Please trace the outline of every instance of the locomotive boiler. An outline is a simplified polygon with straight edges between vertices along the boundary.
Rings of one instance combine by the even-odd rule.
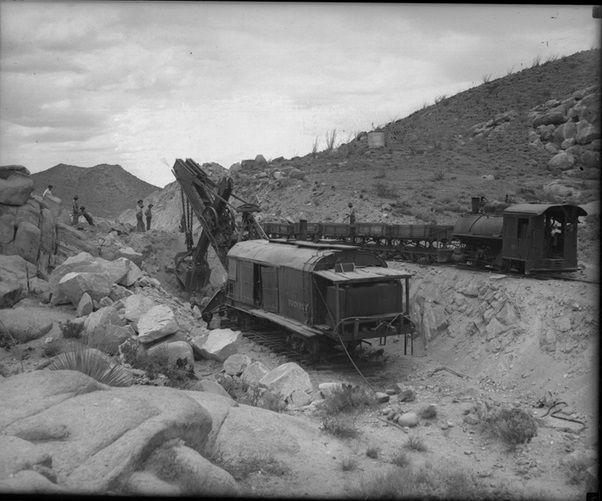
[[[249,240],[236,243],[228,252],[228,277],[225,286],[209,303],[202,312],[206,316],[226,308],[229,317],[247,321],[253,318],[266,320],[283,328],[291,334],[291,340],[310,353],[318,353],[321,344],[333,342],[352,349],[365,340],[377,338],[384,344],[389,336],[404,335],[405,347],[415,329],[410,319],[409,282],[411,273],[389,268],[384,260],[373,253],[348,245],[321,244],[305,241],[287,242],[283,241]]]

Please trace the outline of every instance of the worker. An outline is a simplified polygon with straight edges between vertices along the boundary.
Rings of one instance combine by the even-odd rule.
[[[151,228],[152,213],[151,209],[153,206],[153,204],[149,204],[145,212],[146,220],[146,229],[148,232]]]
[[[136,220],[137,218],[137,226],[136,231],[139,232],[145,232],[145,228],[143,218],[143,209],[144,207],[143,200],[138,200],[137,205]]]
[[[83,206],[81,207],[80,208],[80,213],[86,220],[91,226],[95,226],[92,216],[86,210],[84,206]]]
[[[53,185],[48,185],[47,189],[43,192],[43,198],[47,197],[51,197],[53,196],[51,190],[53,189]]]
[[[72,226],[78,225],[80,213],[78,201],[78,197],[77,195],[73,197],[72,212]]]
[[[349,202],[348,206],[351,210],[351,211],[349,215],[349,221],[351,225],[355,224],[356,219],[355,212],[353,208],[353,204]]]

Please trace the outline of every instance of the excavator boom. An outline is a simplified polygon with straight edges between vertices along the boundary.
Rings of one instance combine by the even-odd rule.
[[[254,218],[253,213],[261,210],[256,205],[245,203],[235,208],[230,202],[233,189],[232,179],[226,176],[217,183],[210,179],[206,172],[193,159],[176,159],[172,172],[180,185],[187,202],[199,221],[202,229],[196,245],[192,246],[192,235],[187,235],[188,250],[175,256],[175,268],[176,276],[186,291],[202,290],[209,282],[211,271],[207,262],[207,251],[211,244],[222,265],[227,269],[227,253],[235,242],[248,238],[267,238],[264,231]],[[243,225],[237,226],[234,212],[241,212]],[[188,221],[184,226],[191,232],[192,222]],[[187,212],[183,206],[183,219]]]

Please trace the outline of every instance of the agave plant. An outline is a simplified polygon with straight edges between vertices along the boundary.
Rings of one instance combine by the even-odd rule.
[[[131,386],[132,382],[132,376],[125,368],[111,360],[98,350],[79,343],[74,343],[70,349],[56,356],[52,362],[47,368],[51,370],[74,370],[83,373],[104,384],[115,387]]]

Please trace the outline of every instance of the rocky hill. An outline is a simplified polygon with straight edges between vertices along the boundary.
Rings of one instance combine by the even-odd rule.
[[[116,216],[135,204],[138,199],[143,199],[160,188],[143,181],[126,171],[119,165],[100,164],[90,168],[62,164],[58,164],[50,169],[30,175],[34,182],[35,193],[41,195],[50,183],[54,186],[53,195],[63,200],[63,206],[69,209],[74,194],[79,196],[80,205],[84,205],[94,216],[107,218]]]
[[[599,199],[600,149],[600,79],[599,50],[592,50],[541,63],[534,60],[533,66],[495,80],[484,76],[482,84],[453,96],[438,96],[428,105],[406,117],[358,134],[346,143],[339,141],[336,131],[326,131],[325,138],[317,138],[315,150],[302,157],[267,160],[261,155],[234,165],[227,170],[215,163],[202,165],[215,180],[227,173],[233,176],[236,195],[248,201],[259,203],[263,210],[259,217],[265,220],[300,219],[342,222],[348,212],[348,202],[353,203],[358,220],[397,223],[451,223],[469,207],[471,196],[484,196],[490,200],[503,200],[507,195],[516,202],[533,201],[587,203]],[[176,183],[147,198],[155,204],[156,229],[170,230],[181,215],[180,193]],[[372,133],[381,133],[384,144],[374,147],[369,144]],[[134,211],[128,211],[119,218],[125,222],[134,222]]]

